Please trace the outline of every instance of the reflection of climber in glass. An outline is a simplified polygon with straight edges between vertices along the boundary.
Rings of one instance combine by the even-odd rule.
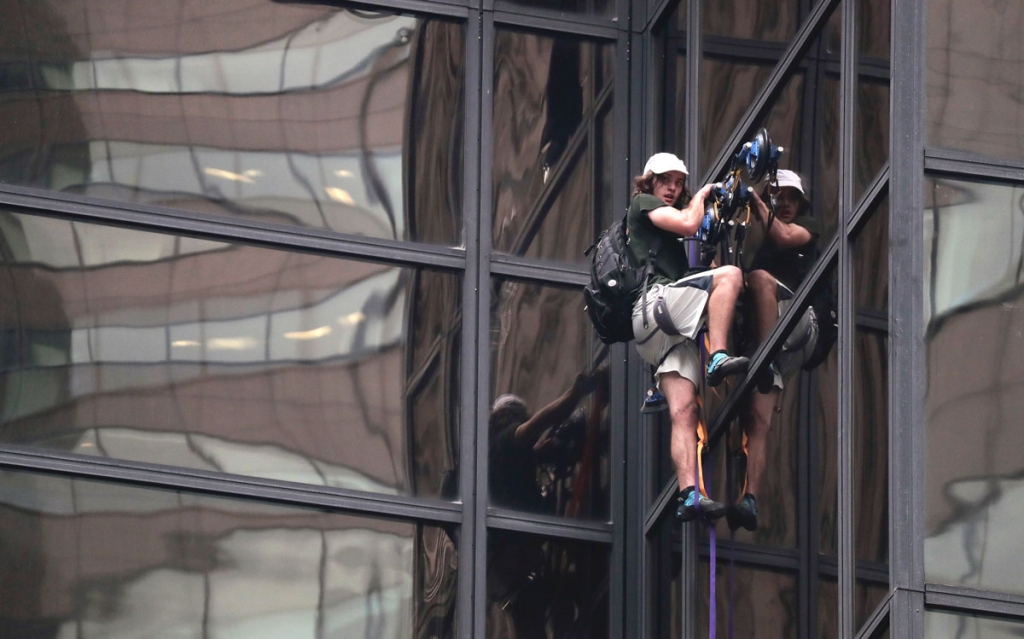
[[[800,176],[793,171],[780,169],[777,173],[778,186],[766,186],[760,196],[754,195],[754,214],[764,229],[764,240],[754,257],[746,279],[748,317],[751,322],[755,346],[764,342],[780,317],[792,302],[795,290],[810,270],[817,256],[816,245],[820,230],[817,220],[810,215],[810,203],[803,188]],[[746,456],[746,482],[740,501],[729,508],[727,517],[731,528],[757,529],[756,499],[766,460],[766,442],[775,408],[783,385],[782,376],[803,363],[817,341],[818,327],[813,308],[808,307],[785,343],[778,357],[758,379],[756,392],[752,392],[744,424]],[[774,198],[775,214],[771,215],[765,200]]]
[[[492,503],[496,506],[537,513],[561,514],[572,507],[572,500],[560,500],[550,484],[543,486],[539,479],[545,473],[572,475],[578,469],[588,431],[588,414],[577,406],[586,395],[594,393],[593,412],[599,413],[607,403],[607,369],[603,367],[589,373],[578,373],[569,388],[553,401],[531,415],[524,400],[517,395],[505,394],[495,400],[489,420],[489,481]],[[488,537],[487,592],[490,612],[488,624],[495,627],[488,635],[502,636],[496,626],[506,624],[514,627],[514,637],[527,638],[548,636],[545,629],[550,619],[557,616],[551,606],[549,567],[551,561],[550,550],[541,537],[494,529]]]
[[[536,513],[545,512],[555,514],[556,506],[550,503],[552,494],[543,490],[538,478],[541,467],[548,467],[556,479],[572,473],[580,459],[587,430],[588,414],[577,406],[583,397],[594,392],[598,408],[606,403],[607,385],[607,368],[601,367],[590,373],[577,373],[570,387],[557,398],[531,415],[523,398],[513,394],[501,395],[494,403],[489,420],[489,483],[493,505]]]

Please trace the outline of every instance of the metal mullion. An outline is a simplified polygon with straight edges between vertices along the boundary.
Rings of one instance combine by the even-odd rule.
[[[478,514],[482,511],[477,490],[477,458],[479,454],[478,429],[474,426],[479,423],[480,405],[476,385],[478,374],[481,306],[477,293],[481,288],[482,243],[480,206],[482,105],[486,92],[482,85],[482,21],[479,11],[474,13],[467,27],[467,43],[465,56],[466,72],[463,189],[463,228],[466,251],[466,268],[463,280],[463,314],[461,344],[461,387],[460,398],[462,419],[460,430],[460,496],[463,506],[460,534],[459,560],[457,568],[457,625],[463,636],[472,636],[478,607],[484,607],[485,599],[480,598],[480,593],[485,591],[486,561],[481,562],[477,549],[481,545],[484,527]]]
[[[921,0],[892,0],[892,37],[891,52],[893,78],[890,105],[890,250],[889,415],[889,547],[891,584],[894,594],[890,610],[891,636],[911,639],[923,638],[925,506],[924,500],[925,422],[923,403],[926,374],[923,337],[924,279],[924,237],[921,229],[924,179],[924,121],[925,3]]]
[[[372,493],[276,480],[140,462],[48,451],[30,450],[4,444],[0,449],[0,467],[17,471],[64,475],[79,479],[113,482],[154,489],[179,490],[233,499],[252,499],[295,507],[317,507],[360,514],[422,520],[431,523],[448,524],[461,522],[461,509],[458,504],[385,494]]]
[[[685,149],[690,175],[700,175],[700,71],[703,54],[702,12],[703,0],[689,0],[687,5],[686,26],[686,76]],[[696,638],[697,626],[698,589],[697,578],[699,565],[698,550],[699,535],[697,526],[683,526],[681,535],[680,614],[685,621],[680,625],[683,639]],[[678,489],[678,481],[674,472],[670,483],[674,488],[672,498]],[[662,511],[669,510],[662,501]],[[708,570],[715,571],[716,567],[712,565]],[[689,182],[693,184],[692,177]]]
[[[494,63],[496,28],[493,13],[484,11],[481,22],[481,77],[479,187],[478,192],[479,253],[476,264],[478,275],[477,340],[476,345],[477,368],[473,377],[477,416],[483,416],[489,413],[490,364],[491,360],[489,343],[491,291],[491,247],[493,215],[493,129]],[[469,636],[483,639],[486,635],[487,599],[487,519],[485,515],[489,498],[488,479],[488,437],[484,428],[475,442],[476,468],[474,502],[475,506],[474,589],[473,621]]]
[[[117,202],[108,202],[87,198],[61,196],[56,193],[3,185],[0,189],[0,206],[10,212],[100,224],[113,225],[166,234],[183,235],[218,241],[249,244],[272,249],[301,251],[333,257],[350,257],[385,260],[411,266],[429,266],[461,270],[464,265],[464,250],[344,235],[338,232],[266,223],[178,211],[143,205],[128,206]]]
[[[649,538],[643,526],[643,517],[652,470],[648,457],[650,433],[634,410],[630,411],[627,407],[638,405],[644,374],[643,365],[633,345],[627,344],[624,364],[625,376],[626,427],[629,457],[627,461],[627,499],[630,517],[622,524],[629,527],[628,545],[637,564],[633,568],[627,555],[627,575],[634,576],[632,600],[637,607],[639,639],[649,639],[660,634],[657,630],[659,620],[653,599],[663,596],[663,590],[653,586],[659,582],[659,574],[664,562],[654,561],[659,545]],[[652,43],[651,31],[640,33],[631,31],[627,58],[625,65],[628,69],[628,89],[622,105],[629,117],[624,130],[628,128],[629,136],[625,141],[624,168],[627,178],[639,170],[643,152],[648,148],[652,133],[652,115],[650,91],[656,81],[649,54]],[[618,201],[626,202],[630,192],[627,181],[623,180],[622,185],[613,187]]]
[[[738,146],[743,142],[756,122],[761,119],[763,112],[772,102],[783,87],[783,83],[796,68],[797,63],[813,40],[827,23],[832,11],[840,0],[820,0],[808,16],[807,20],[790,42],[788,47],[769,77],[757,98],[749,107],[723,146],[719,155],[705,173],[702,183],[707,183],[724,170]]]
[[[856,523],[854,519],[854,417],[853,402],[855,334],[853,292],[853,240],[847,232],[848,221],[852,215],[856,105],[856,26],[857,0],[846,0],[842,3],[841,40],[839,196],[840,240],[838,255],[838,439],[838,496],[837,500],[839,639],[852,639],[856,633],[854,614],[856,599],[856,575],[854,533]]]
[[[499,10],[487,13],[493,17],[494,23],[503,27],[514,27],[546,32],[550,35],[570,36],[575,37],[583,36],[592,38],[616,41],[620,30],[613,26],[603,26],[607,23],[596,23],[584,21],[572,21],[533,15],[522,14]]]
[[[611,607],[610,636],[627,636],[626,628],[638,628],[643,604],[642,590],[636,587],[634,572],[639,566],[640,559],[635,552],[643,538],[634,535],[627,527],[634,518],[628,508],[641,503],[637,498],[638,492],[630,489],[630,482],[639,476],[637,470],[643,466],[637,455],[636,447],[630,445],[629,434],[639,430],[635,411],[627,411],[628,383],[611,384],[608,410],[611,429],[611,480],[610,513],[614,523],[611,562],[610,602],[622,602]],[[630,75],[629,71],[630,31],[621,31],[615,50],[612,81],[614,89],[612,104],[612,157],[603,159],[602,164],[607,167],[612,181],[611,195],[614,202],[625,202],[628,196],[627,184],[628,166],[616,162],[614,158],[626,158],[628,154]],[[611,345],[610,379],[628,381],[627,360],[621,355],[628,352],[629,344]],[[598,223],[595,228],[603,228],[605,224],[599,213],[594,217]],[[625,0],[619,0],[620,19],[624,12]],[[616,423],[626,426],[617,428]]]
[[[786,51],[787,43],[781,42],[758,40],[728,36],[707,34],[703,40],[703,46],[706,52],[712,55],[735,60],[777,63]]]
[[[487,507],[486,518],[488,528],[535,534],[560,539],[594,542],[610,545],[613,539],[614,527],[611,523],[571,519],[557,516],[514,511],[509,509]]]
[[[958,613],[979,614],[1009,618],[1019,621],[1024,621],[1024,596],[939,584],[925,584],[924,601],[928,607]]]

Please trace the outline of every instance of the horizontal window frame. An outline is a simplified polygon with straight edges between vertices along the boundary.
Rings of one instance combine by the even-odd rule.
[[[118,226],[146,231],[258,246],[272,249],[298,251],[333,257],[368,259],[406,266],[421,266],[462,272],[466,267],[466,249],[349,235],[334,231],[253,221],[147,205],[134,205],[26,187],[0,185],[0,206],[12,212],[67,220]]]
[[[231,499],[252,499],[268,503],[301,508],[321,508],[329,511],[390,518],[442,525],[456,525],[462,522],[462,503],[359,491],[168,466],[159,464],[47,451],[12,445],[0,445],[0,469],[65,476],[76,479],[106,481],[144,488],[182,491]]]

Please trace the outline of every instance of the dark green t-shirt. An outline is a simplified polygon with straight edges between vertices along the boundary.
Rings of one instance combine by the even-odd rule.
[[[795,218],[791,223],[807,229],[812,234],[812,239],[802,246],[789,248],[780,248],[771,237],[766,237],[757,252],[751,266],[751,270],[765,270],[790,289],[795,291],[812,267],[817,256],[817,242],[821,226],[813,216],[803,215]]]
[[[633,197],[627,213],[627,225],[629,233],[629,245],[638,264],[642,264],[646,261],[651,244],[656,237],[661,237],[661,243],[657,253],[651,283],[669,283],[685,277],[690,268],[685,244],[681,236],[656,227],[649,219],[649,212],[665,205],[663,201],[650,194],[640,194]]]

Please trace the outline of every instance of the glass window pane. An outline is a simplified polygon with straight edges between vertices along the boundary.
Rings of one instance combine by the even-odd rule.
[[[659,48],[660,55],[656,58],[663,64],[660,74],[662,81],[655,89],[653,103],[657,105],[659,115],[656,119],[660,128],[658,138],[662,141],[657,151],[666,150],[672,152],[685,159],[686,143],[685,139],[687,107],[686,94],[687,65],[686,48],[686,24],[687,2],[679,2],[674,7],[670,15],[655,32],[655,46]]]
[[[57,1],[10,5],[3,8],[2,23],[37,25],[0,39],[0,57],[21,72],[4,74],[0,120],[17,124],[0,130],[0,182],[273,223],[306,226],[380,238],[461,245],[464,29],[462,24],[372,10],[259,1],[231,10],[188,11],[181,0],[153,5],[126,20],[122,8],[97,2],[77,11]]]
[[[0,634],[6,637],[143,637],[239,636],[268,639],[289,636],[406,638],[416,636],[455,636],[457,547],[452,532],[427,525],[234,500],[47,475],[0,471],[0,535],[5,548],[0,564]]]
[[[759,639],[788,638],[798,636],[797,578],[792,574],[763,570],[757,570],[738,565],[731,566],[727,560],[719,559],[716,571],[716,624],[720,636],[726,636],[730,626],[736,637],[755,637]],[[699,597],[697,637],[709,636],[708,621],[709,605],[709,575],[708,562],[702,558],[699,565],[697,579]]]
[[[1018,89],[1024,68],[1024,60],[1019,47],[1020,32],[1024,19],[1024,6],[1019,3],[968,3],[951,0],[927,0],[927,31],[925,72],[926,118],[926,136],[928,145],[952,148],[993,156],[1017,159],[1024,157],[1024,129],[1019,125],[1024,111]]]
[[[487,581],[487,637],[529,639],[533,638],[568,639],[578,637],[605,639],[609,636],[609,582],[608,549],[599,545],[560,540],[504,530],[490,530],[488,534]]]
[[[854,361],[853,382],[854,510],[853,519],[856,527],[854,537],[855,555],[858,560],[877,563],[883,573],[888,561],[888,500],[889,492],[888,469],[888,342],[887,335],[889,262],[888,229],[889,221],[887,199],[875,209],[854,242],[853,259],[853,287],[858,324],[855,329],[853,352]],[[879,323],[864,322],[862,318]],[[862,304],[871,310],[862,310]]]
[[[756,0],[729,0],[709,3],[702,7],[703,28],[706,34],[725,36],[733,38],[785,42],[793,36],[799,23],[799,2],[795,0],[787,0],[767,3]]]
[[[926,513],[925,568],[927,581],[1022,594],[1024,590],[1020,577],[1024,570],[1024,545],[1018,532],[1024,524],[1024,486],[1020,477],[1024,462],[1024,364],[1020,354],[1024,348],[1024,302],[1022,296],[1024,226],[1021,222],[1024,188],[999,184],[933,179],[926,182],[924,221],[926,390],[924,410],[926,429]]]
[[[607,349],[599,349],[586,316],[580,312],[581,296],[579,289],[541,285],[515,280],[495,280],[492,303],[491,348],[492,411],[488,419],[490,500],[495,506],[560,516],[607,520],[609,513],[609,427]]]
[[[610,150],[602,139],[608,129],[596,125],[612,107],[612,70],[606,68],[612,46],[563,36],[556,38],[522,32],[502,30],[496,33],[493,118],[493,246],[499,252],[547,260],[585,263],[584,251],[597,235],[596,221],[612,218],[612,202],[598,203],[600,178],[597,173],[610,157],[596,163],[592,156]]]
[[[458,432],[460,277],[452,273],[288,252],[11,213],[0,213],[0,237],[5,246],[0,277],[0,333],[5,340],[0,367],[0,442],[366,491],[455,498]]]
[[[890,0],[857,0],[856,39],[858,74],[855,131],[854,138],[855,152],[854,199],[859,198],[867,186],[886,162],[889,154],[889,142],[890,12]]]
[[[1024,624],[1017,622],[966,614],[958,614],[926,610],[924,616],[924,634],[930,639],[959,639],[963,638],[1004,639],[1018,639],[1024,632]]]

